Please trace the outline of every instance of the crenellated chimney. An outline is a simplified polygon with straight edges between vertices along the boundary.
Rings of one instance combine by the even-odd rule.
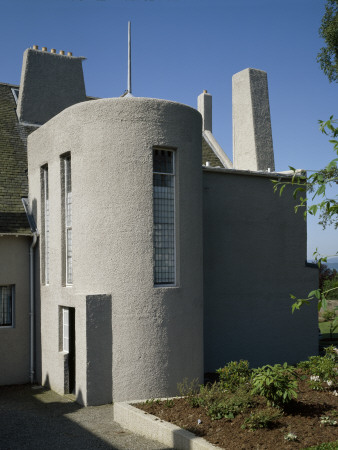
[[[17,109],[17,113],[19,121],[34,124],[42,124],[46,122],[66,108],[72,105],[86,100],[86,96],[82,65],[83,57],[73,57],[70,52],[66,55],[62,54],[57,54],[55,48],[48,52],[46,47],[42,47],[42,51],[38,50],[38,46],[34,46],[32,49],[28,49],[24,52],[20,86],[20,92]]]
[[[265,71],[250,68],[242,71],[234,75],[232,81],[233,125],[233,165],[235,169],[251,170],[255,171],[262,170],[262,171],[275,170],[270,114],[267,75]]]

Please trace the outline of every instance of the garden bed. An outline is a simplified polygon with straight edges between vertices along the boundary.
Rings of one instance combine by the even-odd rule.
[[[249,449],[302,449],[329,442],[333,444],[324,448],[325,450],[338,449],[338,399],[335,383],[328,387],[325,383],[321,384],[323,390],[313,390],[309,384],[310,374],[302,369],[297,369],[296,377],[298,382],[297,391],[297,398],[292,400],[279,409],[267,407],[266,397],[255,395],[250,397],[251,404],[235,414],[233,418],[224,417],[217,420],[216,415],[210,413],[204,405],[191,406],[196,402],[192,401],[192,397],[157,400],[153,399],[141,404],[133,405],[146,412],[191,432],[215,445],[228,450]],[[262,413],[263,417],[269,410],[280,415],[265,428],[250,429],[251,419]],[[294,440],[286,440],[287,436]],[[236,393],[233,398],[238,398]]]

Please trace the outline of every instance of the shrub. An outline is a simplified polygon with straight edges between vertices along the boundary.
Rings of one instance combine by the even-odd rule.
[[[326,310],[328,311],[326,311],[322,314],[324,321],[332,321],[334,320],[336,316],[336,312],[334,310],[332,311]]]
[[[338,299],[338,274],[336,273],[334,277],[327,279],[323,282],[323,291],[331,291],[326,294],[327,301],[328,300],[333,300]]]
[[[232,361],[222,368],[221,368],[216,371],[219,375],[220,383],[225,389],[229,389],[231,391],[235,390],[242,384],[248,383],[250,380],[252,370],[249,367],[249,362],[245,360],[240,360],[239,362],[235,361]]]
[[[275,408],[266,408],[252,414],[244,420],[242,427],[243,429],[247,428],[251,430],[256,430],[260,428],[269,428],[273,426],[276,422],[282,415],[281,411]]]
[[[204,396],[204,405],[206,408],[207,415],[211,417],[212,420],[218,420],[224,418],[232,419],[238,414],[246,411],[253,406],[254,402],[251,393],[244,387],[239,387],[235,392],[225,391],[220,387],[218,387],[218,393],[214,386],[208,397],[208,395]]]
[[[253,388],[251,393],[260,395],[266,398],[268,405],[276,406],[280,406],[289,402],[294,398],[297,398],[297,381],[294,379],[296,375],[294,368],[287,365],[285,362],[283,365],[277,364],[273,366],[269,365],[266,365],[260,368],[253,370],[252,383]]]
[[[196,378],[191,381],[188,380],[188,378],[184,378],[184,379],[181,383],[177,383],[177,385],[178,391],[181,396],[187,397],[188,404],[192,407],[198,407],[199,405],[199,399],[198,395],[200,390],[200,386],[198,382],[198,379]]]
[[[307,367],[302,367],[307,371],[310,376],[310,386],[315,390],[324,390],[323,383],[327,383],[327,386],[332,387],[332,389],[336,386],[338,378],[337,366],[338,358],[338,351],[335,347],[331,346],[325,349],[325,356],[314,356],[310,357],[307,363]]]

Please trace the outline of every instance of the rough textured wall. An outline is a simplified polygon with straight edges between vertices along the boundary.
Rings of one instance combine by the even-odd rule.
[[[0,254],[7,257],[0,259],[0,286],[9,285],[15,285],[14,314],[14,327],[0,327],[0,339],[1,343],[0,350],[0,385],[21,384],[29,382],[29,363],[30,359],[29,336],[29,246],[32,240],[28,237],[0,236]]]
[[[233,139],[233,160],[234,168],[246,170],[261,170],[266,171],[269,167],[273,172],[275,168],[272,138],[268,88],[267,76],[266,72],[259,70],[250,68],[242,71],[234,75],[232,79]]]
[[[201,121],[201,116],[196,110],[180,104],[161,100],[138,98],[119,98],[99,100],[73,106],[33,133],[29,140],[29,179],[31,202],[37,202],[37,218],[40,222],[40,166],[47,163],[51,186],[50,195],[50,285],[41,288],[42,342],[42,373],[54,389],[62,391],[63,358],[57,351],[58,342],[57,305],[74,306],[76,310],[77,386],[78,400],[86,404],[92,394],[87,392],[88,354],[86,348],[86,336],[90,327],[86,310],[86,295],[112,295],[112,360],[113,400],[119,400],[174,395],[176,391],[176,383],[186,377],[203,379],[203,311]],[[175,149],[176,158],[176,199],[177,237],[176,241],[178,282],[176,287],[153,288],[152,151],[154,147]],[[61,287],[61,212],[60,153],[71,152],[73,213],[73,287]],[[106,392],[111,392],[111,386],[106,385]]]
[[[318,352],[318,325],[316,304],[304,307],[298,312],[291,314],[290,292],[302,298],[318,286],[318,270],[305,267],[306,253],[306,224],[302,215],[294,213],[292,197],[285,190],[282,197],[274,195],[270,178],[217,171],[205,170],[203,174],[204,192],[204,288],[205,310],[205,371],[213,371],[231,360],[248,359],[253,366],[287,361],[294,363]]]
[[[48,121],[54,116],[66,108],[72,105],[86,100],[85,88],[82,67],[82,62],[83,58],[54,54],[43,51],[31,49],[27,49],[24,53],[20,85],[20,90],[17,111],[19,121],[24,122],[42,124]]]

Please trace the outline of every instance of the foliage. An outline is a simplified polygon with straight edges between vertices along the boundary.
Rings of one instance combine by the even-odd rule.
[[[322,416],[320,419],[320,423],[321,425],[330,426],[335,426],[337,425],[337,421],[333,419],[328,416]]]
[[[145,403],[151,405],[155,404],[159,404],[161,402],[160,399],[156,399],[152,398],[151,399],[147,399]]]
[[[183,382],[177,384],[178,391],[181,397],[182,396],[187,397],[187,400],[191,407],[198,407],[199,405],[199,400],[198,395],[200,391],[200,386],[198,382],[198,379],[196,378],[191,381],[188,380],[188,378],[184,378]]]
[[[168,399],[164,400],[164,403],[163,401],[165,407],[170,408],[172,408],[174,405],[174,400],[172,399],[166,398]]]
[[[326,311],[323,313],[323,317],[325,321],[329,322],[329,329],[330,339],[332,340],[333,338],[333,334],[338,327],[338,322],[336,319],[336,311],[334,310],[332,311]],[[338,286],[338,279],[337,281],[337,288]]]
[[[322,19],[319,31],[319,35],[324,39],[326,46],[321,48],[321,49],[317,56],[317,62],[319,62],[321,68],[328,78],[330,82],[334,81],[338,82],[338,0],[327,0],[325,7],[325,13]]]
[[[338,271],[337,273],[336,269],[330,269],[326,264],[322,263],[320,266],[319,271],[319,288],[323,290],[323,286],[326,281],[330,280],[330,281],[338,277]]]
[[[320,445],[305,448],[304,450],[337,450],[338,448],[338,441],[334,441],[336,442],[331,442],[319,444]]]
[[[243,429],[247,428],[253,431],[262,428],[269,428],[283,415],[279,409],[269,407],[271,408],[266,408],[254,413],[250,414],[250,416],[245,419],[242,427]]]
[[[333,321],[335,319],[336,313],[334,310],[330,311],[328,310],[323,313],[323,319],[326,321]]]
[[[323,291],[327,292],[326,299],[329,300],[333,300],[338,299],[338,273],[335,278],[325,280],[323,284]]]
[[[298,366],[305,370],[310,376],[309,382],[312,389],[317,390],[324,390],[323,383],[325,383],[329,387],[333,389],[336,385],[338,380],[338,373],[337,369],[338,357],[338,351],[335,347],[331,346],[325,349],[325,356],[311,356],[307,362],[298,364]]]
[[[296,390],[298,385],[295,379],[296,373],[294,368],[285,363],[283,365],[277,364],[273,366],[269,365],[266,365],[260,368],[253,370],[252,383],[253,388],[251,393],[260,395],[266,398],[268,405],[277,406],[281,406],[289,402],[294,398],[297,398],[297,394]]]
[[[253,406],[254,402],[251,394],[243,385],[233,392],[225,391],[219,384],[215,383],[209,390],[205,390],[201,395],[201,405],[205,406],[207,414],[213,420],[218,420],[224,418],[233,419],[238,414],[244,412]]]
[[[287,185],[294,187],[293,198],[299,202],[295,207],[295,213],[301,208],[304,209],[304,217],[308,214],[315,216],[319,211],[320,219],[320,223],[324,228],[328,225],[334,225],[336,229],[338,226],[338,196],[330,197],[327,193],[327,188],[338,184],[338,170],[337,166],[338,158],[334,158],[324,169],[312,173],[308,176],[290,166],[293,175],[291,181],[272,180],[274,192],[279,192],[280,196]],[[337,288],[332,288],[328,290],[318,289],[311,291],[306,299],[300,299],[293,295],[290,296],[295,301],[292,306],[292,312],[299,308],[304,304],[308,304],[312,300],[318,300],[318,309],[326,308],[327,295],[331,292],[336,291]],[[338,129],[337,122],[332,115],[328,121],[319,121],[321,132],[331,137],[330,141],[333,145],[333,149],[338,157]],[[327,256],[320,257],[317,251],[313,254],[320,268],[322,262],[327,262]],[[310,205],[315,199],[321,201]],[[310,199],[307,194],[312,194]]]
[[[249,367],[249,362],[245,360],[238,361],[232,361],[222,368],[221,368],[216,371],[219,376],[220,382],[224,389],[232,391],[236,390],[241,384],[248,383],[250,380],[252,370]]]

